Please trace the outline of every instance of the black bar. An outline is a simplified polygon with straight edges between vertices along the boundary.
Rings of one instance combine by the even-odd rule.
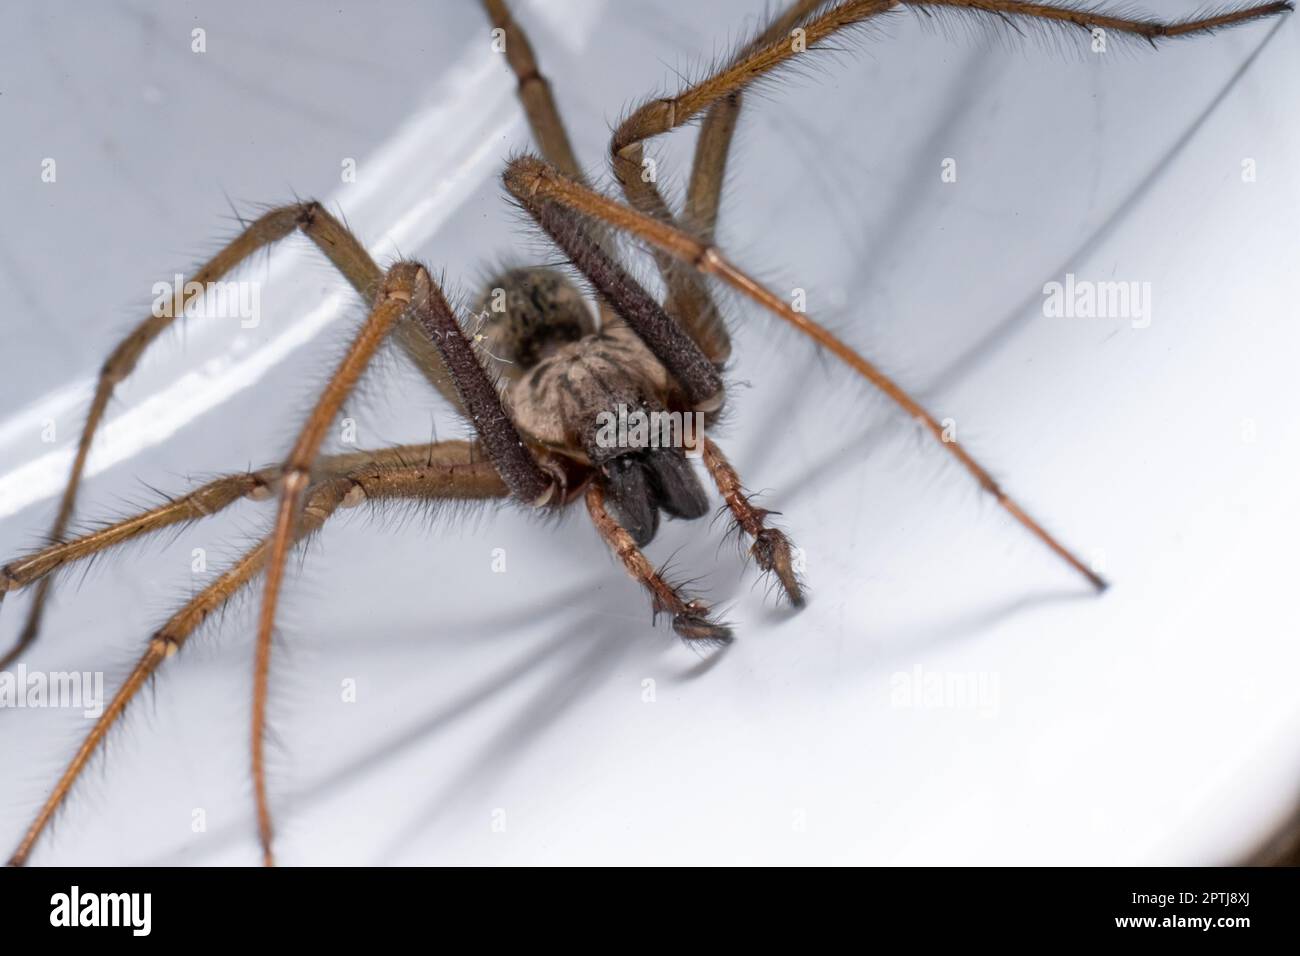
[[[1008,941],[1130,942],[1173,946],[1211,940],[1216,947],[1291,942],[1300,928],[1300,880],[1295,869],[927,869],[803,871],[797,874],[621,873],[593,880],[580,870],[539,881],[534,873],[511,870],[490,874],[470,869],[58,869],[6,870],[0,881],[0,913],[7,952],[29,954],[19,946],[38,937],[45,943],[77,934],[82,942],[156,940],[210,945],[231,942],[291,940],[299,950],[318,941],[333,950],[349,936],[372,942],[416,938],[437,949],[440,936],[471,933],[479,946],[500,946],[515,932],[543,947],[563,940],[669,946],[678,938],[717,935],[731,944],[755,934],[769,943],[789,935],[803,952],[822,939],[840,949],[917,943],[927,952],[936,943],[966,943],[983,948]],[[78,922],[88,921],[91,913],[118,914],[117,926],[52,925],[70,922],[73,886],[77,891]],[[144,934],[145,897],[104,899],[100,894],[148,894],[148,935]]]

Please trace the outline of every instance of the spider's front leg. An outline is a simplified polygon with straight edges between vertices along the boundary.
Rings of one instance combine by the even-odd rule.
[[[791,543],[782,531],[766,525],[767,511],[755,506],[745,492],[739,475],[713,440],[705,436],[703,451],[704,463],[732,515],[739,531],[752,539],[750,554],[762,570],[775,576],[794,608],[802,608],[806,602]]]
[[[684,639],[693,642],[729,643],[732,638],[730,627],[710,619],[710,608],[700,600],[686,600],[648,560],[631,535],[608,511],[605,504],[605,491],[600,481],[593,481],[587,488],[585,502],[594,525],[601,536],[631,576],[648,590],[653,598],[655,611],[671,614],[674,631]]]

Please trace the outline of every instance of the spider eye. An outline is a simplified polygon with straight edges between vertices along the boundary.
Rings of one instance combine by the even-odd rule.
[[[517,378],[559,348],[596,331],[591,311],[581,293],[562,273],[548,269],[511,269],[498,274],[489,280],[475,310],[482,319],[481,327],[476,332],[486,353],[503,363],[503,372],[513,378]]]

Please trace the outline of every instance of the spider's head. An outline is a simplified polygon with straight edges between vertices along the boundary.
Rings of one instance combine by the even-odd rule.
[[[496,361],[507,380],[516,380],[558,349],[596,331],[593,316],[581,293],[561,272],[542,268],[518,268],[504,271],[491,278],[477,304],[475,326],[471,331],[478,343]]]

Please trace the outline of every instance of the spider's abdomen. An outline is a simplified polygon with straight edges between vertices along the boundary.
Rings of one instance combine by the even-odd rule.
[[[490,280],[477,305],[478,326],[472,331],[494,363],[495,370],[512,383],[560,348],[594,332],[595,324],[590,310],[580,291],[559,271],[541,268],[508,269]]]

